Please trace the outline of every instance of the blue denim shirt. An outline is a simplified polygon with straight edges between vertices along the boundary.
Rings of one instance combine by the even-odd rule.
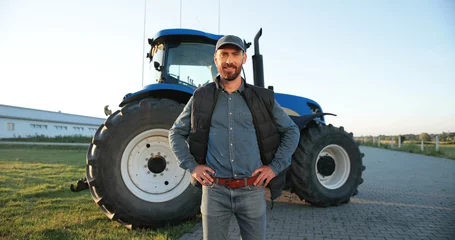
[[[245,101],[240,92],[244,90],[243,81],[241,87],[236,91],[230,94],[223,89],[218,96],[217,102],[212,117],[209,136],[206,164],[215,171],[214,177],[225,178],[233,178],[237,179],[251,177],[254,170],[262,166],[256,134],[251,113]],[[281,143],[270,166],[276,175],[289,166],[291,162],[291,157],[295,150],[299,141],[300,134],[298,128],[275,100],[275,104],[273,112],[281,137]],[[193,97],[188,102],[170,130],[169,135],[169,142],[179,164],[184,169],[188,169],[191,173],[198,164],[194,159],[189,150],[186,140],[189,135],[191,127],[191,112],[193,101]]]

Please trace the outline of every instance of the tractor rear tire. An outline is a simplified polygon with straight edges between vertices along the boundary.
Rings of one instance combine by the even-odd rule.
[[[92,197],[108,218],[119,222],[127,228],[131,229],[140,228],[154,228],[169,224],[174,225],[196,216],[200,212],[201,190],[190,184],[190,173],[180,168],[173,153],[170,148],[168,138],[168,131],[182,110],[184,105],[168,99],[160,99],[148,98],[140,101],[127,104],[120,110],[109,116],[105,123],[99,127],[93,138],[86,157],[86,175]]]
[[[363,181],[362,174],[365,168],[362,162],[364,154],[360,152],[358,145],[354,140],[353,136],[344,131],[343,127],[337,128],[331,125],[311,124],[302,131],[298,147],[293,155],[291,167],[289,173],[293,184],[291,192],[295,192],[301,200],[304,200],[312,205],[320,207],[337,206],[344,203],[349,203],[351,196],[357,195],[358,187]]]

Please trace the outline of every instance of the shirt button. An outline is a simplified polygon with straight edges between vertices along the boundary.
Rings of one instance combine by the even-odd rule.
[[[231,97],[228,99],[231,100]]]
[[[232,142],[230,145],[233,146]]]
[[[231,162],[234,162],[234,159],[231,159]]]
[[[232,131],[233,128],[231,126],[230,130]]]
[[[237,174],[234,174],[234,177],[237,177]]]
[[[231,115],[232,115],[232,112],[228,113]]]

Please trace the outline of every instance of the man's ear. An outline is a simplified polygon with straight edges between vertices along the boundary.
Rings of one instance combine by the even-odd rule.
[[[214,60],[215,65],[217,66],[217,60],[216,53],[215,53],[213,58]]]
[[[247,60],[247,54],[245,53],[244,52],[243,57],[242,63],[245,64]]]

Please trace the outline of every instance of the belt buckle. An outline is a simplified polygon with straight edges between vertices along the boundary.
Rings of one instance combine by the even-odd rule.
[[[229,187],[227,188],[233,188],[230,186],[231,182],[233,182],[234,179],[230,178],[226,180],[225,186]]]
[[[228,186],[229,188],[236,189],[242,187],[242,182],[244,182],[240,179],[229,179]]]
[[[232,179],[233,178],[230,178],[226,180],[226,185],[229,185],[231,183]]]

